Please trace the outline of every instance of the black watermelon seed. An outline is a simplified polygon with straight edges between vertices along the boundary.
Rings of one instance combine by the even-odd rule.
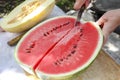
[[[49,35],[49,32],[46,33]]]
[[[83,32],[83,29],[80,29],[80,32]]]
[[[30,50],[30,48],[25,49],[28,50]]]
[[[64,27],[66,24],[63,24]]]
[[[58,29],[58,27],[55,28]]]
[[[60,59],[60,61],[63,61],[63,59]]]
[[[61,28],[63,26],[61,25],[58,27]]]
[[[80,34],[80,37],[84,35],[82,34]]]
[[[77,45],[74,45],[73,48],[77,48]]]
[[[61,64],[60,61],[57,61],[57,64]]]
[[[68,57],[66,57],[66,60],[68,60]]]
[[[53,32],[53,30],[49,31],[52,32]]]
[[[55,27],[55,30],[57,30],[57,27]]]
[[[53,28],[53,32],[55,29],[56,28]]]
[[[74,50],[70,52],[72,53],[73,54],[77,51]]]
[[[30,45],[30,48],[34,48],[35,44],[36,43],[34,43]]]
[[[34,48],[34,46],[30,45],[30,48]]]
[[[25,53],[31,53],[31,51],[29,50]]]
[[[59,27],[58,25],[57,29],[61,28]]]
[[[45,33],[42,35],[47,36]]]
[[[56,61],[54,64],[57,65],[58,65]]]
[[[68,54],[68,57],[72,56],[70,55],[72,54]]]
[[[64,26],[69,24],[69,22],[68,22],[64,24],[62,25]]]

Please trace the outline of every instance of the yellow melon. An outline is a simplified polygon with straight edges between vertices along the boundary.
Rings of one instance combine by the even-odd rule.
[[[55,4],[55,0],[25,0],[24,2],[19,5],[15,8],[7,15],[0,21],[0,25],[4,30],[9,32],[13,32],[17,33],[18,32],[22,32],[31,28],[39,22],[41,21],[50,14]]]

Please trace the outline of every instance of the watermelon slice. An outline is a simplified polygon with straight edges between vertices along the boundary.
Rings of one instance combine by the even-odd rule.
[[[50,14],[55,4],[55,0],[25,0],[24,2],[19,5],[14,9],[7,15],[1,20],[0,24],[2,28],[6,31],[11,32],[17,32],[15,33],[19,32],[22,32],[29,29],[34,26],[39,22],[43,20],[44,18]]]
[[[79,24],[79,26],[75,27],[74,26],[75,18],[73,17],[69,17],[63,16],[65,17],[59,17],[51,19],[42,23],[38,25],[32,29],[22,38],[17,46],[15,54],[16,59],[22,68],[26,71],[31,74],[35,74],[36,75],[40,78],[44,79],[45,78],[56,78],[61,79],[65,78],[65,79],[72,76],[88,67],[94,60],[98,54],[102,46],[103,40],[103,36],[100,28],[93,22],[87,22],[83,24]]]

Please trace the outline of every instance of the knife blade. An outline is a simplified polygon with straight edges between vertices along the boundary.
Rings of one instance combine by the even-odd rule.
[[[78,12],[77,17],[75,22],[75,26],[79,26],[77,25],[80,24],[80,21],[82,14],[86,8],[85,4],[84,3]]]

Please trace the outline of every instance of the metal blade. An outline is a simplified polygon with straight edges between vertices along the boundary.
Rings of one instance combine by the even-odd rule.
[[[75,26],[77,26],[80,22],[80,21],[82,14],[86,8],[85,4],[83,4],[83,5],[79,11],[78,10],[77,18],[75,22]]]

